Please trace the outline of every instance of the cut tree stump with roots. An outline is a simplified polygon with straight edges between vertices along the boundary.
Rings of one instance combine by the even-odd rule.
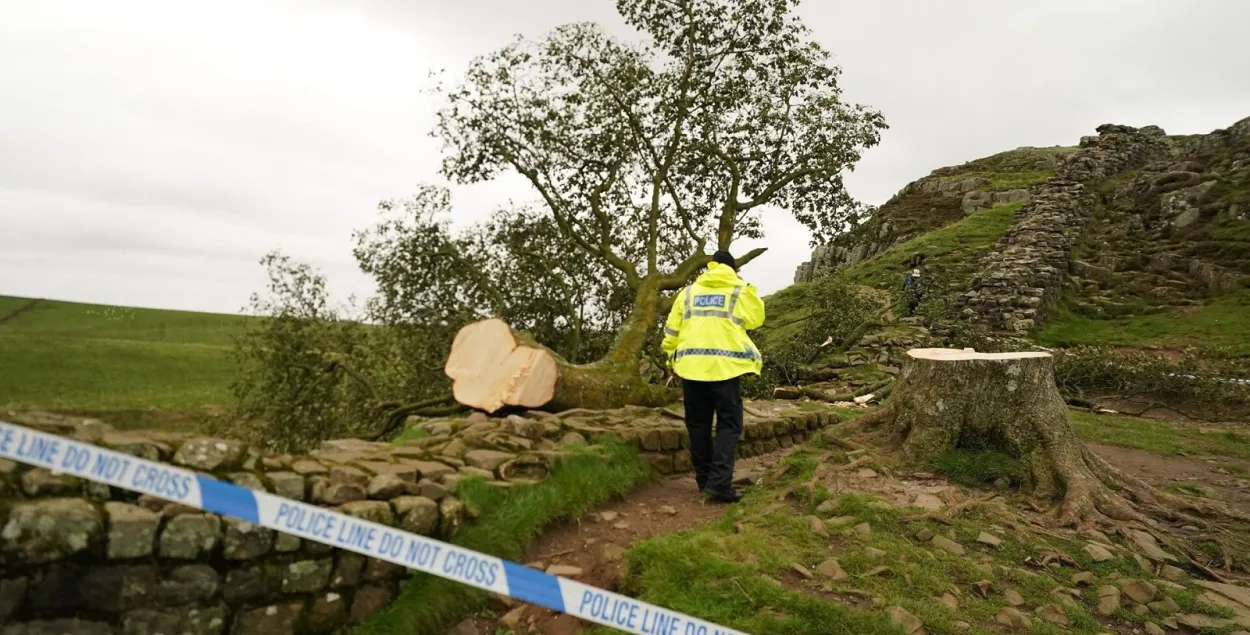
[[[445,367],[445,374],[453,380],[453,395],[456,401],[468,407],[492,413],[508,407],[559,411],[574,408],[610,409],[628,405],[663,406],[676,396],[672,390],[646,384],[639,375],[636,366],[621,365],[615,366],[602,362],[589,365],[571,365],[549,349],[516,332],[501,319],[489,319],[467,325],[456,334]]]
[[[980,353],[970,350],[930,348],[909,350],[907,362],[888,402],[861,418],[858,426],[885,431],[911,461],[926,462],[955,448],[971,451],[998,450],[1020,460],[1034,494],[1040,498],[1062,497],[1057,520],[1061,526],[1081,526],[1104,517],[1121,521],[1137,521],[1153,524],[1152,518],[1197,520],[1185,512],[1211,517],[1233,517],[1246,521],[1248,516],[1214,502],[1191,500],[1164,492],[1110,465],[1085,446],[1074,434],[1066,405],[1055,384],[1051,354],[1042,352]]]

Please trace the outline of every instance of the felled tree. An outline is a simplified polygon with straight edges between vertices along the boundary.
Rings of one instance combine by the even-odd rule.
[[[553,219],[526,208],[498,210],[485,221],[457,230],[451,227],[452,202],[450,193],[443,187],[424,185],[411,198],[381,203],[382,218],[369,230],[357,232],[355,254],[363,271],[375,279],[379,293],[368,304],[370,318],[382,324],[423,328],[436,323],[453,329],[440,341],[447,347],[456,329],[474,320],[495,316],[544,341],[570,360],[581,360],[606,350],[609,336],[628,314],[623,276],[597,260],[569,257]]]
[[[766,207],[783,207],[822,240],[843,228],[861,209],[846,192],[841,178],[878,139],[885,124],[879,112],[844,103],[838,81],[840,70],[794,15],[797,0],[617,0],[619,14],[648,39],[638,44],[616,40],[594,24],[565,24],[538,41],[520,38],[494,53],[475,59],[459,83],[439,89],[447,104],[439,113],[435,135],[446,143],[443,174],[461,184],[488,181],[508,172],[522,176],[532,187],[571,252],[566,257],[597,259],[620,273],[633,295],[632,307],[609,352],[591,366],[574,369],[558,359],[560,381],[575,380],[587,384],[567,394],[604,395],[595,405],[644,402],[657,397],[638,380],[638,359],[667,297],[710,261],[709,246],[728,250],[737,236],[759,236],[760,214]],[[682,256],[668,267],[662,257],[668,251]],[[739,258],[740,266],[761,254],[758,249]],[[642,248],[633,256],[621,248],[635,242]]]
[[[445,347],[430,347],[437,334],[429,330],[405,339],[384,328],[366,326],[348,308],[331,305],[324,276],[308,265],[295,262],[276,251],[263,258],[269,277],[267,294],[253,294],[248,312],[263,319],[248,321],[248,328],[238,337],[232,353],[238,369],[230,389],[235,398],[237,419],[247,424],[239,429],[259,443],[280,451],[306,450],[327,439],[348,436],[376,436],[382,427],[448,402],[447,387],[440,384],[438,364],[445,354]]]

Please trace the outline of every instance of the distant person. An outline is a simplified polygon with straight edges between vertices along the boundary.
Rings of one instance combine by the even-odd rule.
[[[913,317],[919,305],[923,298],[924,292],[921,279],[921,273],[919,269],[914,269],[906,275],[903,285],[903,290],[904,300],[906,304],[906,317]]]
[[[754,286],[738,277],[736,259],[727,251],[717,251],[707,269],[695,282],[678,293],[667,320],[662,348],[669,359],[669,366],[682,381],[686,424],[690,438],[690,452],[699,490],[717,502],[734,503],[742,497],[733,484],[736,449],[743,427],[743,408],[740,376],[761,373],[763,359],[746,332],[760,327],[765,319],[765,307]],[[716,423],[715,441],[712,434],[714,415]]]

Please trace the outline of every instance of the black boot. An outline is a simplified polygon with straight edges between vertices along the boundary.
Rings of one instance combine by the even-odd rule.
[[[731,486],[724,489],[707,489],[705,490],[713,502],[730,504],[735,503],[741,500],[742,494]]]

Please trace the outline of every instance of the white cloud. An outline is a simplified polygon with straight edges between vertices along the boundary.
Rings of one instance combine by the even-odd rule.
[[[620,28],[610,0],[412,2],[407,0],[226,0],[215,2],[42,0],[0,4],[0,192],[0,293],[177,308],[236,311],[264,281],[258,258],[274,246],[325,269],[337,294],[368,294],[369,286],[350,258],[350,232],[369,225],[377,200],[409,194],[417,182],[435,178],[439,147],[428,137],[434,105],[421,91],[428,69],[461,67],[473,55],[492,50],[518,30],[534,35],[563,22],[603,19]],[[891,128],[848,181],[858,197],[875,204],[930,170],[1022,145],[1071,144],[1101,123],[1157,124],[1177,133],[1207,132],[1250,114],[1250,55],[1242,44],[1250,4],[1232,0],[1179,4],[1153,0],[1126,5],[1072,0],[1042,3],[993,0],[833,2],[808,1],[801,10],[816,33],[844,65],[847,98],[884,110]],[[746,272],[767,292],[784,286],[808,252],[806,231],[782,212],[766,219],[768,253]],[[457,199],[462,221],[479,217],[506,200],[529,198],[523,185],[514,180],[465,189]]]

